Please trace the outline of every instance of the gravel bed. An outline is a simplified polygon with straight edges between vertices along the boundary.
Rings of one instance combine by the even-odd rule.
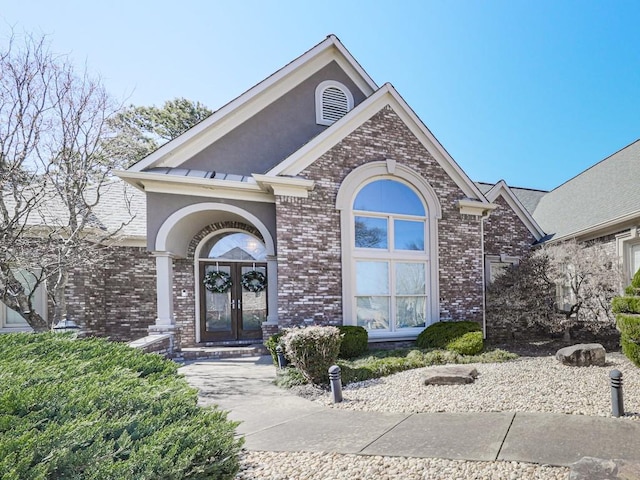
[[[331,404],[331,395],[326,393],[314,400],[335,408],[369,411],[414,413],[425,412],[544,412],[601,416],[611,416],[611,404],[609,371],[617,369],[623,373],[624,402],[626,417],[640,421],[640,370],[619,353],[608,353],[606,367],[571,367],[560,364],[553,356],[543,357],[525,357],[504,363],[484,364],[474,364],[480,374],[474,383],[465,385],[425,386],[422,380],[425,368],[410,370],[378,379],[355,383],[343,388],[344,403]]]
[[[447,480],[467,479],[508,480],[525,479],[538,480],[566,480],[569,468],[544,466],[517,462],[478,462],[398,457],[368,456],[299,452],[293,453],[259,452],[244,452],[241,461],[241,469],[235,479],[240,480],[300,480],[311,479],[334,480],[424,480],[428,479]]]
[[[331,395],[325,391],[308,387],[297,392],[315,401],[336,408],[369,411],[415,413],[424,412],[544,412],[601,416],[611,416],[609,372],[614,368],[623,372],[625,410],[628,418],[640,421],[640,370],[619,353],[608,353],[606,367],[570,367],[560,364],[553,356],[541,357],[525,357],[499,364],[474,364],[480,375],[473,384],[445,386],[423,386],[424,369],[410,370],[382,378],[348,385],[343,390],[344,401],[340,404],[331,404]],[[307,479],[354,480],[374,479],[378,480],[475,479],[500,480],[564,480],[568,478],[569,468],[514,462],[480,462],[439,459],[350,455],[329,453],[285,452],[245,452],[241,456],[241,468],[235,480],[303,480]]]

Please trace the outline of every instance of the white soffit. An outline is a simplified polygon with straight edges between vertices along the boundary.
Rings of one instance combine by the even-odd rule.
[[[215,112],[209,117],[178,137],[163,146],[128,169],[128,171],[139,172],[152,167],[176,167],[194,155],[198,153],[291,90],[332,61],[336,61],[358,87],[369,97],[378,87],[375,83],[334,35],[330,35],[322,42]]]
[[[376,92],[342,118],[273,168],[265,175],[272,176],[282,175],[293,176],[298,175],[321,156],[372,117],[388,104],[430,153],[439,164],[461,189],[467,197],[488,203],[484,196],[476,186],[447,152],[424,124],[397,92],[391,84],[386,83]]]

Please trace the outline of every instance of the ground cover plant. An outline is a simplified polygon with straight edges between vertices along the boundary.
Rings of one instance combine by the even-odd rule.
[[[177,365],[156,355],[143,354],[123,345],[100,339],[74,340],[68,336],[57,334],[0,334],[0,471],[3,479],[103,479],[124,478],[147,479],[232,479],[239,468],[237,456],[243,441],[234,437],[236,423],[227,420],[226,413],[213,408],[197,407],[197,392],[177,375]]]
[[[373,350],[363,356],[350,360],[338,359],[337,363],[341,369],[342,384],[346,384],[375,378],[379,378],[406,370],[444,364],[494,363],[512,360],[518,357],[517,355],[500,349],[495,349],[476,355],[463,355],[452,351],[436,349],[419,349]],[[288,368],[278,372],[276,382],[280,387],[287,388],[308,383],[296,368]]]

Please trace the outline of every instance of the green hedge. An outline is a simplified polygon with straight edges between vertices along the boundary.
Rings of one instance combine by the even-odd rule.
[[[465,321],[457,322],[438,322],[426,328],[418,337],[416,341],[416,346],[423,349],[434,348],[447,348],[447,345],[454,340],[470,332],[477,332],[481,331],[481,327],[477,322]]]
[[[627,335],[623,334],[622,333],[621,338],[622,353],[628,358],[638,367],[640,367],[640,347],[639,343]]]
[[[339,358],[348,359],[355,358],[365,354],[368,350],[368,334],[365,328],[358,326],[339,326],[339,330],[342,336],[342,340],[340,348]]]
[[[32,479],[107,479],[124,478],[147,479],[232,479],[238,469],[238,454],[243,441],[234,437],[237,423],[227,420],[226,412],[197,406],[197,392],[177,375],[177,365],[156,355],[143,354],[125,345],[112,343],[99,339],[74,340],[61,334],[0,334],[0,471],[4,480]]]

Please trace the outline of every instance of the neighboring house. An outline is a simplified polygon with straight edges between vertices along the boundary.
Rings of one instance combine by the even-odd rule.
[[[129,341],[150,332],[172,334],[177,347],[258,343],[282,327],[311,324],[364,326],[371,341],[412,340],[427,326],[438,321],[472,320],[485,323],[485,285],[503,268],[518,261],[539,241],[568,238],[581,228],[588,230],[611,219],[636,211],[636,216],[625,216],[619,228],[605,231],[630,261],[637,262],[640,194],[633,190],[626,210],[618,210],[611,194],[592,207],[592,224],[569,226],[552,218],[571,199],[577,205],[587,205],[573,195],[585,195],[591,201],[592,169],[551,192],[472,182],[391,85],[377,85],[333,34],[325,40],[154,153],[117,175],[140,190],[137,206],[146,205],[146,247],[123,245],[110,263],[96,272],[76,272],[70,291],[70,313],[88,332]],[[640,159],[634,143],[625,163],[629,168]],[[577,187],[569,186],[583,175],[590,177]],[[635,171],[619,175],[631,183]],[[617,164],[606,171],[613,173],[622,166]]]

